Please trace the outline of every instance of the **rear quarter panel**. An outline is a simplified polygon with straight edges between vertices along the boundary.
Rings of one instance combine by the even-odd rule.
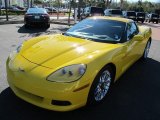
[[[148,40],[152,40],[151,37],[152,31],[150,27],[144,26],[138,26],[140,34],[145,38],[141,41],[140,48],[142,49],[139,49],[139,53],[141,57],[142,56],[144,52],[144,50],[148,41]]]

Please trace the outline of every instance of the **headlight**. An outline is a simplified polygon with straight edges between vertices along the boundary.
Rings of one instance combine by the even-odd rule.
[[[22,45],[19,45],[16,49],[15,51],[14,49],[14,51],[10,53],[9,57],[12,61],[14,59],[17,54],[18,53],[19,53],[22,47]]]
[[[16,48],[16,52],[19,53],[22,47],[22,45],[20,45]]]
[[[48,81],[57,82],[65,82],[63,83],[71,82],[75,81],[81,78],[85,72],[86,70],[86,65],[82,64],[74,64],[76,65],[67,66],[58,70],[55,72],[49,75],[47,78]]]

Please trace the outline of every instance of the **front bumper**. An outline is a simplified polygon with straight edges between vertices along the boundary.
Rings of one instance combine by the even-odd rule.
[[[90,87],[89,83],[84,83],[86,82],[80,83],[81,80],[71,83],[62,83],[50,82],[44,79],[45,74],[47,74],[43,71],[48,71],[48,68],[43,67],[39,66],[37,68],[35,67],[28,71],[29,72],[16,71],[11,68],[9,64],[12,64],[8,62],[10,61],[8,58],[6,67],[7,69],[7,78],[9,85],[15,94],[22,99],[37,106],[47,109],[58,111],[69,111],[83,106],[86,104],[89,90]],[[21,61],[23,58],[24,64],[28,64],[28,66],[33,66],[31,65],[35,63],[31,63],[25,59],[26,58],[21,57]],[[36,71],[41,71],[44,73],[40,74]],[[83,86],[87,86],[80,90],[78,89],[83,87]],[[37,74],[39,74],[38,78]]]
[[[144,18],[137,18],[137,21],[144,21],[146,19]]]

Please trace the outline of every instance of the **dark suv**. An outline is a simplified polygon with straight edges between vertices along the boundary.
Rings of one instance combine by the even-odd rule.
[[[106,9],[104,12],[105,16],[115,16],[122,17],[122,10],[120,9]]]
[[[124,11],[123,14],[124,17],[130,19],[131,19],[135,21],[136,21],[136,12],[134,11]]]
[[[103,8],[99,7],[86,7],[85,9],[84,7],[83,13],[81,15],[81,19],[85,19],[87,17],[92,16],[96,16],[94,15],[98,16],[96,15],[101,16],[105,15],[104,14],[104,12]]]
[[[137,12],[136,15],[136,20],[137,22],[140,21],[143,23],[145,20],[145,12]]]
[[[148,21],[149,23],[152,22],[154,23],[155,22],[158,24],[159,17],[158,14],[152,13],[148,15]]]

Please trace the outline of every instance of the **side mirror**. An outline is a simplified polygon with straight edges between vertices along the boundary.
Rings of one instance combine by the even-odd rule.
[[[136,41],[141,41],[145,38],[141,35],[136,35],[132,38]]]

